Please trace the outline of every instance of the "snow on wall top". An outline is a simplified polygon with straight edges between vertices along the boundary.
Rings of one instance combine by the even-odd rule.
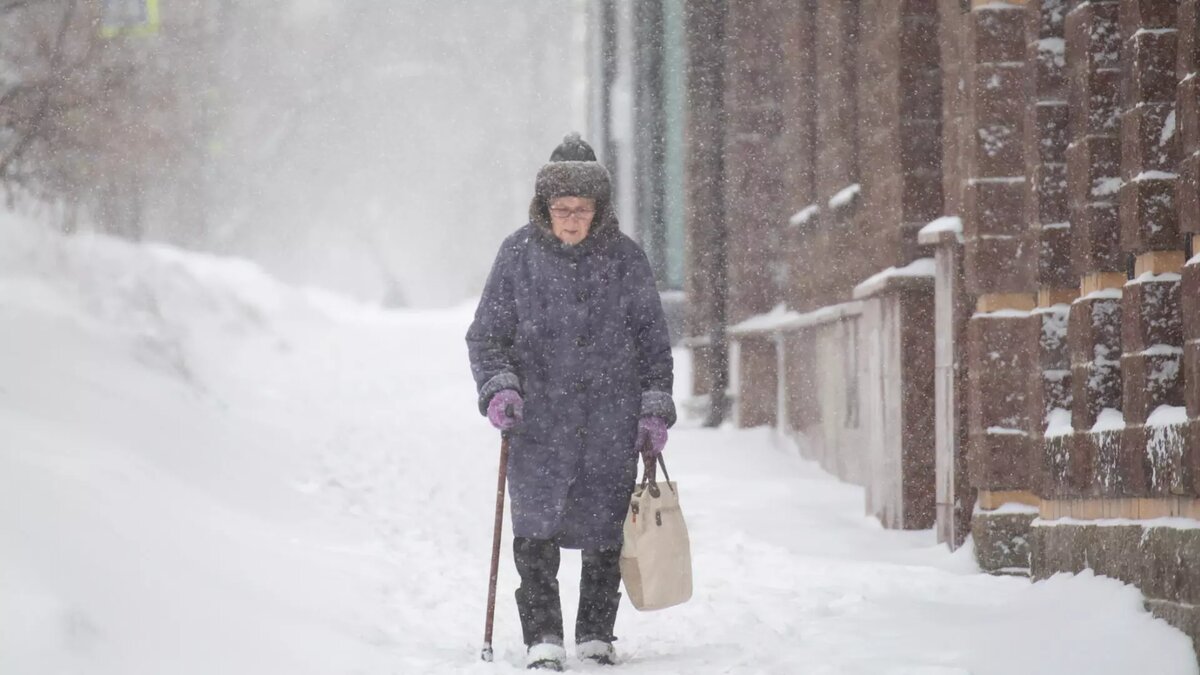
[[[1050,527],[1064,525],[1083,525],[1105,527],[1139,526],[1145,529],[1161,528],[1182,529],[1200,529],[1200,522],[1191,518],[1179,517],[1164,517],[1148,519],[1110,518],[1086,519],[1079,519],[1067,517],[1052,519],[1044,519],[1038,518],[1033,521],[1032,526],[1037,527]]]
[[[918,235],[918,239],[919,243],[927,244],[937,243],[943,233],[954,233],[960,244],[963,240],[963,223],[961,218],[957,216],[943,216],[930,222],[919,230]]]
[[[776,306],[772,311],[749,318],[729,328],[728,333],[733,336],[802,329],[828,323],[842,318],[862,314],[862,302],[852,301],[827,306],[811,311],[802,313],[787,309],[781,304]]]
[[[975,514],[987,513],[989,515],[1020,514],[1040,514],[1040,508],[1035,506],[1018,502],[1006,502],[995,508],[984,511],[977,503],[974,509]]]
[[[1121,288],[1103,288],[1088,293],[1080,297],[1076,302],[1085,300],[1108,299],[1114,299],[1119,300],[1124,296]]]
[[[1159,406],[1150,414],[1145,423],[1145,426],[1165,426],[1186,424],[1189,420],[1185,406],[1173,406],[1164,404]]]
[[[1061,37],[1040,38],[1037,43],[1040,50],[1057,54],[1065,54],[1065,39]]]
[[[798,313],[787,309],[783,303],[777,305],[769,312],[751,317],[729,328],[728,333],[734,335],[749,334],[767,332],[778,330],[790,320],[798,316]]]
[[[1024,2],[1019,4],[1002,0],[994,0],[992,1],[972,7],[972,11],[987,11],[1010,10],[1025,10]]]
[[[788,221],[791,226],[801,226],[806,224],[816,216],[819,212],[819,208],[817,204],[811,204],[792,215]]]
[[[1031,311],[1015,309],[999,309],[994,311],[984,312],[975,312],[972,316],[975,318],[1024,318],[1031,315]]]
[[[1125,428],[1125,423],[1122,411],[1111,408],[1104,408],[1099,413],[1096,421],[1091,430],[1093,432],[1119,431]]]
[[[831,322],[845,317],[856,316],[862,313],[862,302],[852,301],[824,307],[797,316],[784,327],[791,329],[796,329],[809,327]]]
[[[829,208],[834,209],[840,208],[850,204],[853,199],[860,193],[861,186],[858,182],[845,187],[828,200],[828,204]]]
[[[1177,178],[1179,174],[1157,170],[1147,170],[1139,173],[1131,180],[1134,182],[1139,182],[1149,180],[1173,180]]]
[[[932,277],[936,275],[936,264],[934,258],[921,258],[901,268],[891,267],[868,278],[856,286],[853,293],[853,298],[860,299],[871,296],[884,288],[890,280],[898,278],[909,278]]]
[[[1044,435],[1049,438],[1073,434],[1073,428],[1071,418],[1071,411],[1064,408],[1054,408],[1047,414],[1047,423]]]
[[[1160,273],[1144,272],[1133,279],[1126,281],[1126,286],[1145,283],[1164,282],[1179,282],[1182,278],[1179,273],[1169,272]]]
[[[1036,315],[1051,314],[1064,314],[1064,315],[1070,311],[1070,305],[1066,303],[1056,303],[1056,304],[1045,306],[1039,306],[1030,311],[1030,314]]]

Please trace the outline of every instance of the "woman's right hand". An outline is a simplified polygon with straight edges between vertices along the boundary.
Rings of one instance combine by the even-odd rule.
[[[644,416],[639,419],[637,438],[634,446],[647,457],[652,458],[662,453],[668,438],[668,424],[658,416]]]
[[[490,423],[497,429],[501,431],[508,431],[518,426],[523,421],[523,399],[517,391],[512,389],[503,389],[494,394],[489,402],[487,409],[487,417]]]

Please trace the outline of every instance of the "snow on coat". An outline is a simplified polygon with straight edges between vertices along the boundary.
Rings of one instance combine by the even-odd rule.
[[[676,416],[671,395],[673,365],[666,322],[649,263],[641,247],[617,229],[605,190],[598,194],[594,224],[588,237],[575,246],[564,245],[552,235],[544,206],[554,191],[545,192],[539,179],[538,195],[531,206],[531,223],[509,236],[501,246],[467,336],[472,370],[478,387],[481,413],[496,390],[515,388],[524,396],[524,423],[511,433],[508,473],[514,536],[554,539],[563,547],[589,549],[620,546],[622,524],[636,478],[638,453],[634,446],[639,416],[656,414],[672,425]]]

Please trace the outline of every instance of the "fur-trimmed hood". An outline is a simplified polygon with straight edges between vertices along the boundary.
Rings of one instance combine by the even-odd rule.
[[[538,172],[535,183],[535,193],[529,208],[529,220],[539,231],[553,238],[549,210],[549,202],[557,197],[571,196],[596,199],[596,210],[586,242],[601,233],[607,234],[618,229],[618,222],[612,205],[611,192],[611,181],[608,171],[596,161],[556,161],[545,164]]]

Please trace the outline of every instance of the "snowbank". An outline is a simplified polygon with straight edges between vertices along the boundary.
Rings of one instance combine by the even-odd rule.
[[[264,422],[223,395],[223,364],[235,365],[244,346],[287,349],[275,325],[302,303],[303,294],[283,289],[249,264],[88,237],[66,240],[10,216],[0,221],[0,411],[0,598],[0,673],[94,673],[333,672],[353,663],[363,668],[385,663],[371,642],[386,618],[374,598],[391,572],[369,553],[371,541],[360,527],[323,510],[297,487],[309,470],[302,430]],[[316,323],[321,313],[309,308],[305,320]]]

